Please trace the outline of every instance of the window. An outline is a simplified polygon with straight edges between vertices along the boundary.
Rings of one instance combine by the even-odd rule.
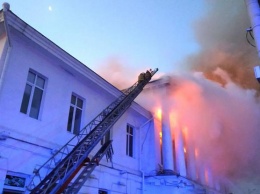
[[[26,185],[27,185],[29,180],[29,176],[25,174],[12,172],[7,172],[4,183],[3,188],[3,194],[25,193],[24,192],[26,189]]]
[[[126,135],[126,155],[131,156],[129,157],[133,157],[133,151],[134,131],[132,126],[128,125],[127,124]]]
[[[82,115],[83,104],[83,100],[81,99],[77,96],[73,94],[72,93],[70,106],[69,113],[67,127],[67,131],[68,131],[74,134],[78,134],[80,130],[81,119]]]
[[[27,114],[31,117],[37,119],[39,118],[40,109],[42,100],[45,83],[45,79],[41,76],[34,72],[30,71],[29,71],[26,84],[24,93],[20,110],[21,113]]]

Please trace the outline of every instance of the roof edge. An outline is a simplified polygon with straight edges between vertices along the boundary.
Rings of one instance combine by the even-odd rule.
[[[10,10],[6,10],[2,9],[4,13],[4,19],[6,23],[8,29],[8,25],[12,26],[14,28],[40,46],[46,50],[51,53],[65,63],[65,64],[74,69],[80,74],[92,80],[96,83],[102,88],[110,93],[116,97],[122,93],[121,91],[106,80],[92,70],[77,59],[64,50],[56,44],[42,34],[24,21],[16,15]]]
[[[92,80],[102,88],[109,93],[113,95],[117,98],[123,93],[121,91],[102,77],[96,73],[77,59],[64,50],[52,41],[46,37],[27,23],[20,18],[10,10],[10,6],[8,3],[4,3],[3,8],[0,12],[4,12],[4,18],[6,25],[7,34],[9,34],[8,29],[8,24],[14,28],[40,46],[49,52],[51,52],[53,55],[61,60],[70,67],[76,70],[80,74],[85,77],[87,77]],[[134,110],[147,117],[151,117],[151,113],[146,109],[134,101],[132,107]],[[7,35],[10,44],[10,36]]]

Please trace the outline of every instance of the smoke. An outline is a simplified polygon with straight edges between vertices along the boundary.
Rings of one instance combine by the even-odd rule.
[[[228,1],[206,1],[209,10],[207,15],[194,23],[194,30],[196,39],[200,46],[200,51],[197,53],[188,57],[184,62],[188,70],[194,73],[176,76],[171,76],[170,81],[171,85],[167,92],[161,93],[156,97],[154,92],[152,98],[145,96],[145,101],[140,98],[140,103],[147,107],[155,106],[161,103],[164,106],[169,106],[177,113],[179,125],[187,128],[188,132],[187,142],[188,146],[192,146],[198,150],[198,156],[197,161],[200,167],[204,165],[212,169],[213,177],[218,177],[234,189],[239,188],[237,193],[241,192],[244,193],[250,191],[246,189],[260,189],[256,186],[260,180],[260,153],[256,150],[260,150],[260,132],[259,128],[260,124],[260,106],[259,99],[257,95],[259,86],[254,76],[253,68],[258,62],[256,50],[247,43],[245,29],[250,26],[246,6],[243,0],[232,0]],[[150,105],[147,99],[151,99]]]
[[[189,136],[188,137],[189,144],[193,144],[199,151],[199,160],[211,168],[214,175],[221,177],[227,177],[233,180],[251,180],[258,177],[254,175],[260,174],[260,163],[259,165],[260,153],[256,150],[260,149],[260,141],[259,143],[260,132],[259,128],[260,124],[260,103],[255,99],[255,90],[243,89],[230,81],[222,77],[226,82],[225,87],[208,80],[201,74],[198,73],[192,76],[190,75],[173,79],[173,88],[169,89],[173,92],[167,97],[171,104],[174,102],[173,110],[178,113],[178,122],[187,127]],[[178,83],[176,87],[176,82]]]
[[[186,76],[182,81],[178,81],[179,85],[178,90],[173,93],[175,105],[181,115],[181,122],[189,125],[190,133],[190,142],[199,147],[201,163],[207,163],[212,169],[214,175],[229,179],[237,187],[242,188],[252,188],[253,183],[259,183],[260,166],[259,163],[260,155],[257,151],[260,147],[259,139],[260,135],[259,128],[260,105],[255,93],[259,93],[259,85],[254,77],[253,67],[258,64],[257,53],[255,48],[249,45],[246,39],[246,30],[250,25],[246,6],[243,0],[231,0],[227,1],[205,1],[208,7],[208,11],[207,15],[194,23],[194,30],[196,39],[200,46],[200,52],[190,56],[185,60],[185,64],[188,69],[194,72],[203,72],[194,76]]]
[[[138,76],[140,73],[150,69],[149,67],[132,68],[127,62],[117,57],[112,57],[102,62],[104,63],[100,64],[97,71],[100,76],[107,80],[113,85],[119,89],[122,90],[128,88],[134,84],[138,80]],[[153,78],[157,79],[163,75],[162,73],[156,74]]]
[[[192,74],[173,75],[162,79],[167,79],[168,85],[159,89],[151,95],[150,90],[146,91],[138,98],[138,102],[145,106],[152,111],[159,107],[168,107],[163,110],[165,115],[169,115],[173,110],[177,119],[177,127],[186,130],[186,148],[189,153],[197,151],[197,155],[195,159],[197,163],[198,169],[203,170],[203,166],[211,170],[212,174],[216,181],[220,181],[223,185],[227,184],[232,187],[236,188],[240,188],[240,192],[244,189],[256,189],[256,185],[252,183],[259,183],[260,165],[259,161],[260,159],[260,143],[259,139],[260,135],[260,105],[259,101],[256,97],[256,91],[252,89],[245,89],[234,83],[225,71],[218,69],[214,72],[225,82],[225,86],[206,78],[203,73],[196,72]],[[174,137],[176,128],[171,128]]]
[[[168,101],[167,104],[173,104],[172,106],[178,114],[179,122],[187,127],[188,131],[188,144],[196,147],[199,151],[197,160],[201,165],[203,164],[212,169],[213,176],[219,177],[229,183],[228,185],[234,188],[239,188],[240,192],[248,192],[248,189],[257,189],[257,185],[260,180],[260,165],[258,161],[260,160],[260,153],[257,151],[260,147],[259,139],[260,135],[260,105],[256,93],[258,93],[259,85],[254,76],[253,68],[258,62],[256,50],[247,43],[245,29],[250,26],[246,5],[243,0],[232,0],[228,1],[206,1],[209,10],[207,15],[194,23],[194,30],[196,39],[200,46],[200,51],[197,53],[188,57],[184,62],[188,70],[197,73],[175,77],[171,81],[173,85],[171,89],[172,93],[167,97]]]
[[[205,17],[202,18],[194,23],[194,31],[196,39],[200,46],[199,52],[188,57],[183,63],[188,71],[194,72],[170,77],[170,85],[167,93],[162,93],[154,92],[152,96],[149,92],[138,97],[138,102],[152,111],[158,104],[162,104],[173,109],[178,115],[178,121],[181,126],[185,126],[188,131],[188,145],[198,148],[198,162],[207,166],[212,170],[213,177],[218,177],[228,181],[240,190],[236,192],[250,192],[245,189],[254,189],[257,187],[255,183],[259,183],[260,165],[259,161],[260,159],[260,143],[259,139],[260,135],[260,105],[259,100],[256,94],[259,86],[254,76],[253,68],[258,62],[256,50],[247,43],[246,38],[246,28],[250,27],[246,6],[243,0],[217,1],[206,1],[209,10]],[[127,87],[136,81],[130,78],[137,78],[140,71],[134,72],[125,64],[113,59],[105,65],[99,73],[107,79],[113,84],[122,89]],[[122,75],[127,75],[127,77],[122,77]]]
[[[246,39],[246,30],[250,25],[249,19],[246,6],[243,0],[230,0],[228,1],[206,1],[206,5],[208,6],[208,12],[205,17],[202,18],[194,23],[194,29],[196,40],[200,46],[200,50],[197,54],[190,56],[185,60],[185,65],[189,70],[203,72],[206,78],[216,81],[224,85],[226,83],[217,75],[213,73],[218,67],[226,71],[232,81],[244,88],[260,88],[254,77],[253,67],[258,64],[257,55],[255,48],[249,45]]]
[[[127,64],[126,66],[127,63],[115,57],[111,57],[99,66],[98,70],[98,74],[108,81],[113,85],[120,89],[124,89],[130,86],[137,81],[137,73],[131,70],[131,69]]]

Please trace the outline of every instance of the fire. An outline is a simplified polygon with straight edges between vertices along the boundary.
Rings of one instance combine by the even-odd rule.
[[[177,127],[178,122],[178,118],[177,120],[178,116],[176,111],[171,111],[173,112],[170,112],[169,116],[170,120],[170,124],[171,128],[173,128]]]
[[[162,144],[162,110],[159,106],[159,109],[158,107],[154,109],[155,126],[155,127],[157,131],[158,136],[159,134],[158,139],[161,146]]]
[[[182,129],[182,131],[184,139],[186,139],[188,135],[188,129],[185,125]]]
[[[156,116],[161,122],[162,118],[162,109],[160,108],[158,108],[156,112]]]

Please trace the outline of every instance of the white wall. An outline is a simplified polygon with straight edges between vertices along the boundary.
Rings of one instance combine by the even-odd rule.
[[[85,107],[82,119],[82,127],[90,121],[102,110],[115,100],[114,96],[103,89],[91,80],[83,77],[74,71],[68,72],[68,69],[64,70],[67,65],[47,51],[41,48],[33,42],[12,28],[10,28],[12,46],[4,81],[3,87],[0,94],[0,132],[5,131],[10,137],[5,140],[0,141],[1,154],[0,163],[6,162],[8,165],[0,170],[0,181],[1,187],[5,176],[6,170],[11,171],[32,174],[34,168],[46,161],[51,155],[51,150],[58,148],[70,139],[73,135],[66,130],[72,91],[84,99]],[[149,119],[143,115],[130,108],[115,125],[112,133],[114,152],[113,167],[113,171],[117,172],[121,169],[127,171],[128,177],[130,173],[136,180],[130,181],[129,177],[125,179],[128,190],[140,188],[141,180],[141,173],[139,172],[140,140],[140,131],[139,127]],[[43,98],[39,120],[34,119],[20,112],[20,108],[29,69],[32,69],[47,78],[46,87]],[[134,126],[136,134],[135,143],[134,157],[127,157],[125,153],[126,135],[126,123]],[[112,181],[109,179],[104,179],[103,183],[97,186],[102,187]],[[102,159],[102,164],[106,166],[110,169],[113,165]],[[116,177],[114,181],[118,180]]]
[[[83,113],[82,126],[87,123],[105,107],[112,101],[112,96],[104,92],[96,86],[93,87],[91,82],[87,80],[78,79],[76,75],[72,76],[61,68],[62,62],[53,57],[50,53],[40,49],[32,43],[25,42],[26,40],[20,35],[12,41],[13,45],[8,67],[6,71],[6,77],[2,92],[1,104],[1,124],[11,129],[19,129],[19,131],[29,135],[43,139],[47,139],[51,143],[63,143],[64,139],[69,139],[72,135],[66,132],[67,119],[68,115],[70,99],[72,92],[74,92],[85,99],[85,112]],[[42,107],[39,120],[33,119],[22,113],[20,113],[20,108],[27,77],[30,67],[47,78],[46,88],[42,103]],[[99,96],[105,97],[101,101]]]

